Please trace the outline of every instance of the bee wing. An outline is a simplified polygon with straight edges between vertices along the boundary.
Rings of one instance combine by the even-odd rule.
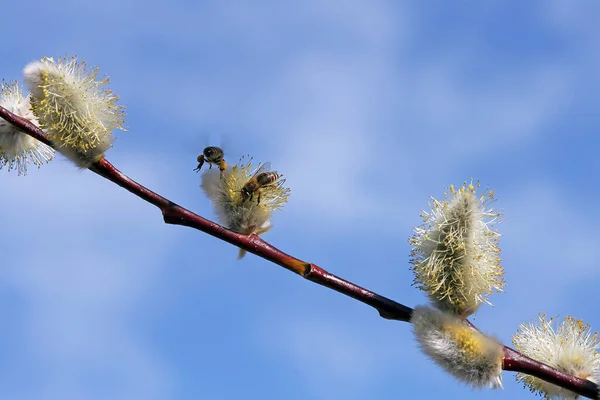
[[[225,135],[213,132],[214,130],[207,128],[202,128],[204,129],[198,130],[193,141],[193,144],[190,143],[190,147],[198,148],[202,151],[206,147],[214,146],[220,148],[225,154],[229,146],[229,141],[225,139]]]
[[[226,154],[231,148],[230,144],[229,135],[222,133],[220,136],[220,146],[224,153],[226,156]]]
[[[270,170],[271,164],[270,162],[265,162],[267,163],[260,164],[256,170],[252,175],[252,177],[254,177],[259,174],[263,172],[266,172]]]

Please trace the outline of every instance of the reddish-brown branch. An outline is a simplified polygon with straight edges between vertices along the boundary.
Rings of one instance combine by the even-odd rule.
[[[334,275],[313,264],[307,263],[285,253],[255,235],[248,236],[231,231],[180,206],[149,190],[123,174],[104,158],[93,165],[90,170],[113,182],[161,209],[164,221],[169,224],[181,225],[194,228],[235,245],[283,267],[302,276],[307,279],[356,299],[375,308],[384,318],[406,321],[410,320],[412,309],[363,288]]]
[[[30,121],[26,119],[12,113],[0,106],[0,117],[9,122],[15,126],[19,128],[30,136],[45,144],[49,146],[54,147],[53,143],[47,138],[42,130]]]
[[[302,261],[281,251],[255,235],[246,236],[229,230],[178,205],[139,184],[122,173],[107,160],[103,159],[93,165],[90,170],[124,188],[133,194],[158,207],[162,212],[164,221],[169,224],[188,226],[209,234],[283,267],[311,281],[339,292],[375,308],[383,318],[409,322],[413,309],[370,291],[334,275],[316,265]],[[503,369],[509,371],[522,372],[539,378],[584,396],[595,399],[600,398],[598,387],[595,383],[569,375],[527,357],[506,346],[504,348]],[[10,122],[31,136],[49,145],[53,146],[41,130],[30,122],[0,107],[0,117]]]

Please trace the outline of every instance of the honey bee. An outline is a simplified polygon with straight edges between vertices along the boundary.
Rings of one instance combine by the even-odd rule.
[[[262,165],[255,173],[253,177],[242,187],[241,191],[241,195],[242,201],[252,200],[254,193],[258,192],[257,199],[257,204],[260,204],[260,198],[261,194],[260,189],[274,184],[281,176],[275,171],[267,171],[270,166],[270,162]]]
[[[199,172],[205,162],[209,163],[209,169],[212,168],[212,165],[216,165],[220,168],[221,175],[227,167],[227,165],[224,159],[224,153],[222,149],[218,147],[213,146],[209,146],[204,149],[202,154],[197,157],[198,166],[193,171]]]

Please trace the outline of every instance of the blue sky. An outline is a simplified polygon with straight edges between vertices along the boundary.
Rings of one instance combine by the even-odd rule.
[[[600,7],[592,1],[476,2],[314,1],[117,1],[89,2],[32,0],[26,6],[13,2],[3,6],[4,41],[0,53],[0,77],[20,80],[24,64],[45,56],[78,55],[111,77],[113,89],[127,108],[129,132],[121,133],[106,157],[132,178],[201,215],[214,218],[212,207],[200,191],[195,158],[206,144],[224,145],[230,163],[248,153],[286,175],[292,194],[288,206],[274,217],[274,229],[264,237],[281,249],[409,306],[425,303],[425,296],[412,287],[407,240],[430,196],[441,197],[445,186],[472,178],[497,191],[497,207],[505,213],[501,242],[507,292],[491,297],[494,307],[481,307],[474,323],[507,344],[518,325],[543,311],[551,315],[575,315],[600,330],[600,317],[594,295],[600,283],[597,200],[599,103],[600,28],[596,22]],[[334,399],[395,399],[410,395],[422,398],[534,398],[505,372],[505,390],[477,392],[452,379],[417,351],[409,324],[382,320],[374,310],[311,283],[251,255],[238,262],[236,249],[191,229],[163,225],[159,212],[116,186],[60,158],[23,178],[2,170],[0,297],[0,399]]]

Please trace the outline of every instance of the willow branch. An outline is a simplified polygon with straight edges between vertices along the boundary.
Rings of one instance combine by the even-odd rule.
[[[589,380],[580,378],[564,373],[526,356],[507,346],[504,346],[503,363],[503,369],[507,371],[512,371],[519,372],[535,376],[548,382],[552,383],[586,397],[594,399],[600,398],[600,392],[597,384]]]
[[[121,172],[105,159],[101,159],[88,169],[122,187],[145,201],[158,207],[162,213],[164,222],[168,224],[187,226],[199,230],[243,249],[299,275],[308,280],[320,285],[334,290],[370,306],[377,310],[380,316],[387,319],[410,322],[413,309],[337,276],[312,263],[306,262],[287,254],[255,235],[243,235],[227,229],[184,208],[141,185]],[[569,375],[530,358],[504,345],[503,370],[525,373],[555,384],[583,396],[595,399],[600,397],[598,385],[588,380]],[[0,117],[11,123],[27,134],[52,147],[56,147],[45,135],[42,130],[27,120],[11,113],[0,106]]]
[[[337,291],[373,307],[378,310],[380,314],[386,318],[404,321],[409,321],[412,309],[363,288],[328,272],[316,265],[302,261],[279,250],[256,235],[243,235],[227,229],[184,208],[149,190],[120,172],[107,159],[103,159],[93,165],[90,170],[122,187],[148,202],[158,207],[162,212],[164,221],[168,224],[181,225],[197,229],[248,251],[285,268],[309,280]]]

